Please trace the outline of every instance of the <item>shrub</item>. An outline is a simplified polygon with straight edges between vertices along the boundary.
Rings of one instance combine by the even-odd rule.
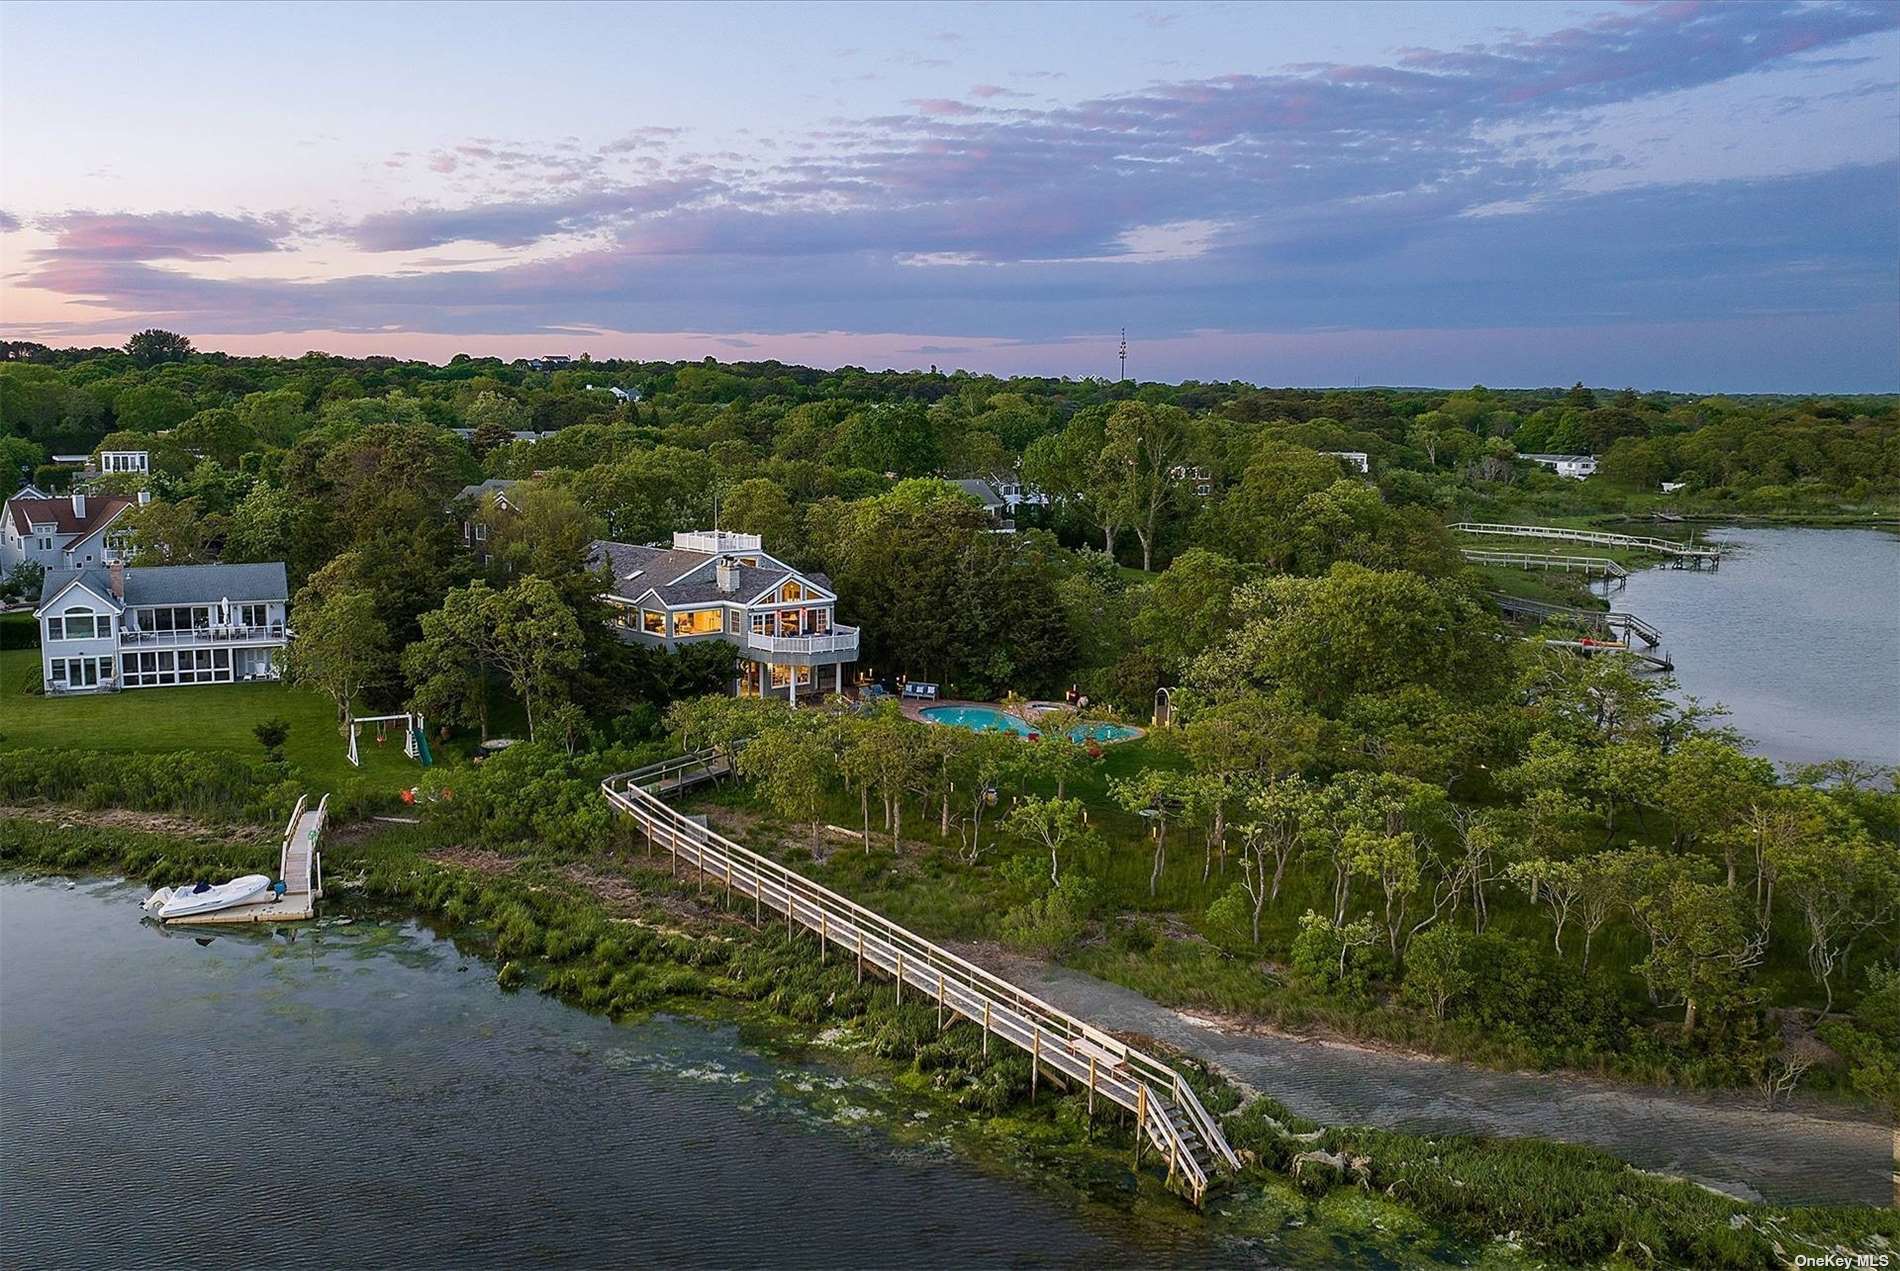
[[[1074,943],[1083,933],[1096,903],[1096,886],[1087,878],[1071,877],[1052,888],[1044,895],[1006,913],[1001,921],[1001,939],[1009,946],[1051,957]]]

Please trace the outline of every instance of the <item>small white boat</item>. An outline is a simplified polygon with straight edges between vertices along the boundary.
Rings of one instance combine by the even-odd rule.
[[[212,885],[203,883],[175,888],[161,888],[143,903],[144,910],[164,919],[208,913],[251,902],[271,890],[271,879],[264,875],[247,875],[222,884]]]

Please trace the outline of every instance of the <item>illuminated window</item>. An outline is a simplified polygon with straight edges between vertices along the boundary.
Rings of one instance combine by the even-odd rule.
[[[812,668],[805,666],[793,667],[774,664],[771,667],[771,682],[774,688],[783,688],[792,682],[795,674],[797,684],[801,686],[809,686],[811,682]]]
[[[675,615],[675,635],[694,636],[722,633],[725,628],[723,608],[708,608],[686,611]]]
[[[781,599],[787,601],[796,601],[806,598],[805,589],[796,581],[786,581],[781,590]]]
[[[647,633],[661,636],[665,636],[665,615],[663,611],[646,610],[642,609],[641,614],[642,629]]]

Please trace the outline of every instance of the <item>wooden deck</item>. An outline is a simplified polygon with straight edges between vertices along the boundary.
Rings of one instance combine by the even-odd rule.
[[[163,920],[166,926],[233,925],[309,920],[314,917],[314,903],[310,893],[299,895],[288,895],[203,914],[181,916]]]
[[[1032,1092],[1045,1073],[1086,1094],[1090,1114],[1101,1100],[1133,1112],[1137,1126],[1137,1160],[1143,1141],[1158,1150],[1170,1183],[1200,1204],[1215,1172],[1240,1169],[1240,1160],[1186,1081],[1168,1065],[813,881],[724,837],[668,806],[661,798],[730,772],[727,756],[708,751],[607,778],[601,790],[614,808],[630,817],[645,835],[649,851],[666,849],[677,873],[689,869],[699,887],[720,890],[729,905],[750,902],[756,919],[782,914],[789,931],[802,928],[816,936],[813,951],[821,961],[836,956],[854,965],[860,981],[867,972],[891,979],[900,1002],[909,990],[919,1002],[937,1007],[940,1028],[963,1018],[983,1028],[985,1053],[993,1036],[1018,1048],[1032,1057]]]

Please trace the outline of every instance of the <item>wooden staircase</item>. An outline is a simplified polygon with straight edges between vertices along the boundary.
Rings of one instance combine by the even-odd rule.
[[[666,849],[677,871],[691,869],[699,886],[721,889],[729,902],[750,902],[760,919],[768,910],[783,917],[789,931],[801,928],[816,935],[814,953],[822,961],[834,956],[853,960],[860,980],[867,971],[892,979],[900,1002],[909,990],[937,1009],[941,1026],[960,1016],[983,1029],[985,1054],[993,1037],[1016,1047],[1032,1058],[1032,1091],[1045,1071],[1085,1093],[1091,1115],[1100,1099],[1134,1112],[1138,1124],[1137,1159],[1144,1141],[1166,1160],[1168,1181],[1200,1205],[1215,1175],[1240,1169],[1240,1160],[1190,1086],[1174,1068],[817,883],[724,837],[668,806],[662,798],[731,772],[729,757],[709,750],[607,778],[600,788],[612,806],[632,819],[645,835],[649,850]]]

